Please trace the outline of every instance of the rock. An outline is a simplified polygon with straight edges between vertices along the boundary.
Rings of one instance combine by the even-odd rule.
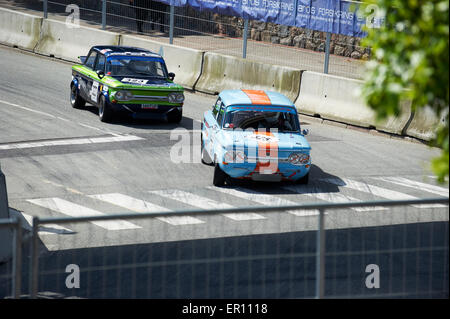
[[[362,55],[361,59],[367,61],[370,59],[370,55],[367,53],[366,53]]]
[[[303,32],[303,34],[299,35],[295,37],[294,36],[293,42],[294,46],[301,48],[305,48],[306,42],[306,36]]]
[[[350,56],[352,59],[361,59],[362,56],[360,52],[356,51],[353,51]]]
[[[271,40],[271,32],[269,30],[265,30],[263,31],[262,31],[261,35],[262,41],[266,42],[270,42]]]
[[[334,53],[335,55],[344,56],[345,48],[345,47],[339,45],[335,45],[334,49]]]
[[[322,42],[317,46],[316,51],[323,52],[325,52],[325,44],[326,43]]]
[[[293,39],[290,37],[284,37],[286,38],[282,38],[280,41],[281,46],[282,45],[291,46],[293,45]]]
[[[285,38],[289,36],[289,31],[288,26],[287,26],[282,25],[282,27],[281,25],[279,29],[278,36],[281,38]]]
[[[316,47],[314,43],[313,43],[309,38],[306,42],[305,48],[311,50],[315,50],[315,46]]]

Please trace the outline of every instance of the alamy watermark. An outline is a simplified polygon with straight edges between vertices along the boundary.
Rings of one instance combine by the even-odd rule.
[[[78,28],[80,27],[80,7],[75,4],[68,4],[70,5],[66,6],[65,12],[69,14],[66,19],[65,23],[67,27],[71,29]]]

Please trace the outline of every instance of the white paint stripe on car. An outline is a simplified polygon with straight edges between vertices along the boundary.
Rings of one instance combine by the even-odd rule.
[[[31,203],[63,214],[69,216],[76,217],[102,216],[106,214],[59,198],[41,198],[39,199],[32,199],[26,200]],[[113,220],[109,221],[92,221],[91,223],[103,228],[107,230],[122,230],[137,229],[141,227],[127,221],[119,220]]]
[[[112,194],[107,194],[89,195],[88,197],[100,200],[121,207],[128,209],[132,211],[140,213],[163,212],[168,212],[172,210],[160,206],[146,201],[134,198],[130,196],[118,193],[110,193]],[[183,225],[198,224],[205,222],[195,217],[189,216],[174,216],[172,217],[157,217],[158,220],[168,223],[172,225]]]
[[[202,209],[222,209],[233,208],[235,207],[226,203],[221,203],[211,199],[197,195],[192,193],[179,190],[160,190],[158,191],[150,191],[150,193],[154,194],[171,199],[176,200],[188,205],[196,207]],[[231,219],[238,221],[252,220],[259,219],[265,219],[265,217],[259,214],[253,213],[231,213],[229,214],[221,214],[224,216]]]

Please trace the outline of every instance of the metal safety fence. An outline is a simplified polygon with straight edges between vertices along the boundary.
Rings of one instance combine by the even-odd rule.
[[[313,204],[273,207],[252,207],[215,210],[197,210],[170,212],[103,215],[79,217],[45,218],[34,217],[31,233],[26,236],[24,259],[20,255],[21,232],[17,230],[11,276],[6,274],[8,266],[1,265],[0,297],[45,298],[220,298],[282,299],[303,298],[448,298],[449,249],[448,244],[448,198],[416,200]],[[17,221],[4,221],[0,224],[19,230]],[[236,222],[246,216],[245,222]]]
[[[0,0],[0,4],[8,3],[42,12],[44,17],[71,19],[78,19],[82,25],[120,32],[133,33],[148,39],[190,48],[251,59],[265,63],[287,66],[299,69],[326,73],[353,78],[363,78],[365,61],[371,59],[371,50],[361,45],[361,38],[322,32],[290,26],[251,20],[204,11],[199,11],[187,5],[183,7],[169,6],[155,1],[135,0],[99,0]]]

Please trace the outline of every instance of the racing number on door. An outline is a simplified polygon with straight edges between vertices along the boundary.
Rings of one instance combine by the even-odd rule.
[[[90,93],[90,97],[93,102],[94,100],[94,103],[97,103],[98,99],[99,83],[95,81],[94,81],[91,88]]]

